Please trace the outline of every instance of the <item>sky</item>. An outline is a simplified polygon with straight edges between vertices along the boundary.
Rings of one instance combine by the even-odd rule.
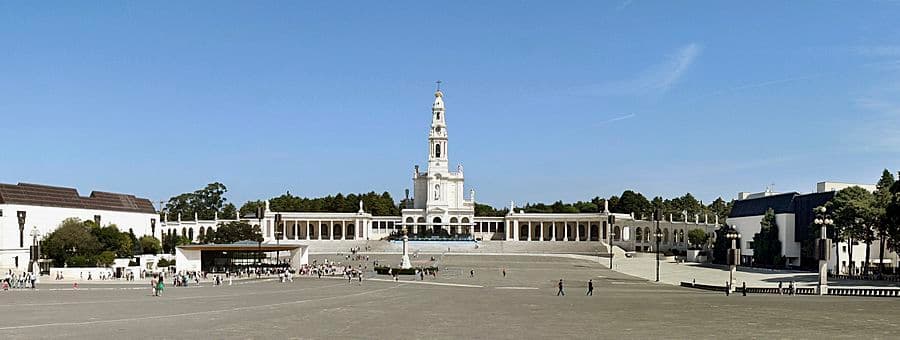
[[[572,201],[617,195],[628,188],[652,196],[674,197],[689,192],[705,202],[747,191],[811,192],[820,180],[875,183],[883,170],[900,171],[900,4],[898,1],[624,1],[392,1],[388,2],[212,1],[145,2],[121,1],[0,2],[0,183],[24,182],[73,187],[86,196],[93,190],[128,193],[158,201],[219,181],[228,187],[228,200],[236,203],[282,195],[321,196],[338,193],[388,191],[398,200],[412,184],[413,165],[427,165],[427,136],[436,79],[443,82],[451,164],[464,164],[467,188],[476,188],[478,201],[496,206],[528,202]]]

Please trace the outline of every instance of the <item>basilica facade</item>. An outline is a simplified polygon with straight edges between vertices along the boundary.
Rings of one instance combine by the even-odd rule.
[[[402,231],[421,237],[444,239],[467,235],[468,239],[478,244],[552,244],[560,246],[552,249],[565,251],[567,245],[581,245],[580,249],[609,250],[612,244],[627,250],[649,250],[655,247],[655,240],[650,235],[656,224],[630,214],[611,213],[605,206],[604,211],[596,213],[526,213],[510,203],[508,215],[499,217],[475,216],[475,190],[466,191],[464,171],[461,165],[451,166],[448,119],[442,91],[438,88],[432,101],[427,147],[427,168],[421,169],[417,164],[412,171],[413,196],[402,209],[400,216],[372,216],[361,203],[357,213],[283,212],[270,211],[267,203],[265,211],[261,216],[243,216],[239,219],[261,226],[265,243],[295,243],[309,245],[311,251],[332,249],[329,244],[345,245],[386,239]],[[687,247],[686,234],[691,229],[701,228],[710,233],[718,223],[705,218],[684,216],[684,222],[675,222],[670,215],[659,227],[662,234],[660,247],[664,249],[683,249]],[[163,221],[161,229],[170,236],[183,235],[195,241],[208,230],[213,230],[220,224],[229,220],[206,220],[192,221]]]

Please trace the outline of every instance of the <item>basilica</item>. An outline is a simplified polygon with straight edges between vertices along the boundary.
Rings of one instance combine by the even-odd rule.
[[[387,239],[403,230],[414,236],[442,239],[467,240],[477,248],[505,251],[513,250],[607,252],[615,245],[627,250],[650,250],[656,245],[651,230],[656,230],[656,224],[639,215],[610,213],[607,208],[597,213],[526,213],[510,203],[508,215],[499,217],[475,216],[475,190],[466,191],[464,171],[461,165],[451,166],[449,120],[442,91],[438,88],[432,101],[428,139],[428,161],[425,170],[416,165],[412,171],[413,191],[412,203],[402,207],[401,216],[372,216],[361,203],[357,213],[287,212],[273,212],[267,206],[262,216],[243,216],[239,218],[259,226],[264,235],[264,243],[299,244],[306,246],[313,252],[335,250],[358,244]],[[660,247],[664,249],[683,249],[687,248],[686,235],[689,230],[699,228],[711,233],[718,222],[699,216],[683,216],[683,222],[677,222],[670,216],[660,223],[661,238]],[[193,240],[225,220],[162,221],[161,232],[170,235],[183,235]]]

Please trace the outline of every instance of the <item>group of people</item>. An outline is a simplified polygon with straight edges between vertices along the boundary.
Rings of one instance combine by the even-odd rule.
[[[563,279],[560,279],[557,284],[558,289],[557,296],[564,296],[566,295],[564,289],[564,283]],[[594,288],[592,279],[588,279],[590,280],[587,283],[587,290],[585,295],[588,296],[592,296]]]
[[[20,275],[18,275],[11,270],[9,270],[5,275],[2,282],[2,289],[7,290],[11,288],[28,288],[35,289],[36,285],[37,277],[35,274],[28,272],[24,272]]]

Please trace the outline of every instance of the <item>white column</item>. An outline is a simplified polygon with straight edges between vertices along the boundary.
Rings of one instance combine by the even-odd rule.
[[[539,221],[539,229],[540,227],[539,234],[539,241],[543,242],[544,240],[544,234],[543,232],[544,228],[544,224],[542,220],[540,223]]]
[[[567,225],[568,227],[568,223],[567,221],[563,221],[564,231],[564,240],[562,241],[568,241],[569,239],[569,235]]]
[[[551,222],[551,241],[556,241],[556,221],[552,221],[554,222]]]
[[[531,221],[527,222],[527,241],[531,241],[532,234],[531,225]]]
[[[580,230],[579,223],[577,220],[574,224],[575,236],[576,236],[575,240],[578,241],[580,241]]]
[[[520,241],[519,227],[518,220],[513,220],[511,224],[511,228],[513,231],[513,235],[512,239],[516,241]]]

